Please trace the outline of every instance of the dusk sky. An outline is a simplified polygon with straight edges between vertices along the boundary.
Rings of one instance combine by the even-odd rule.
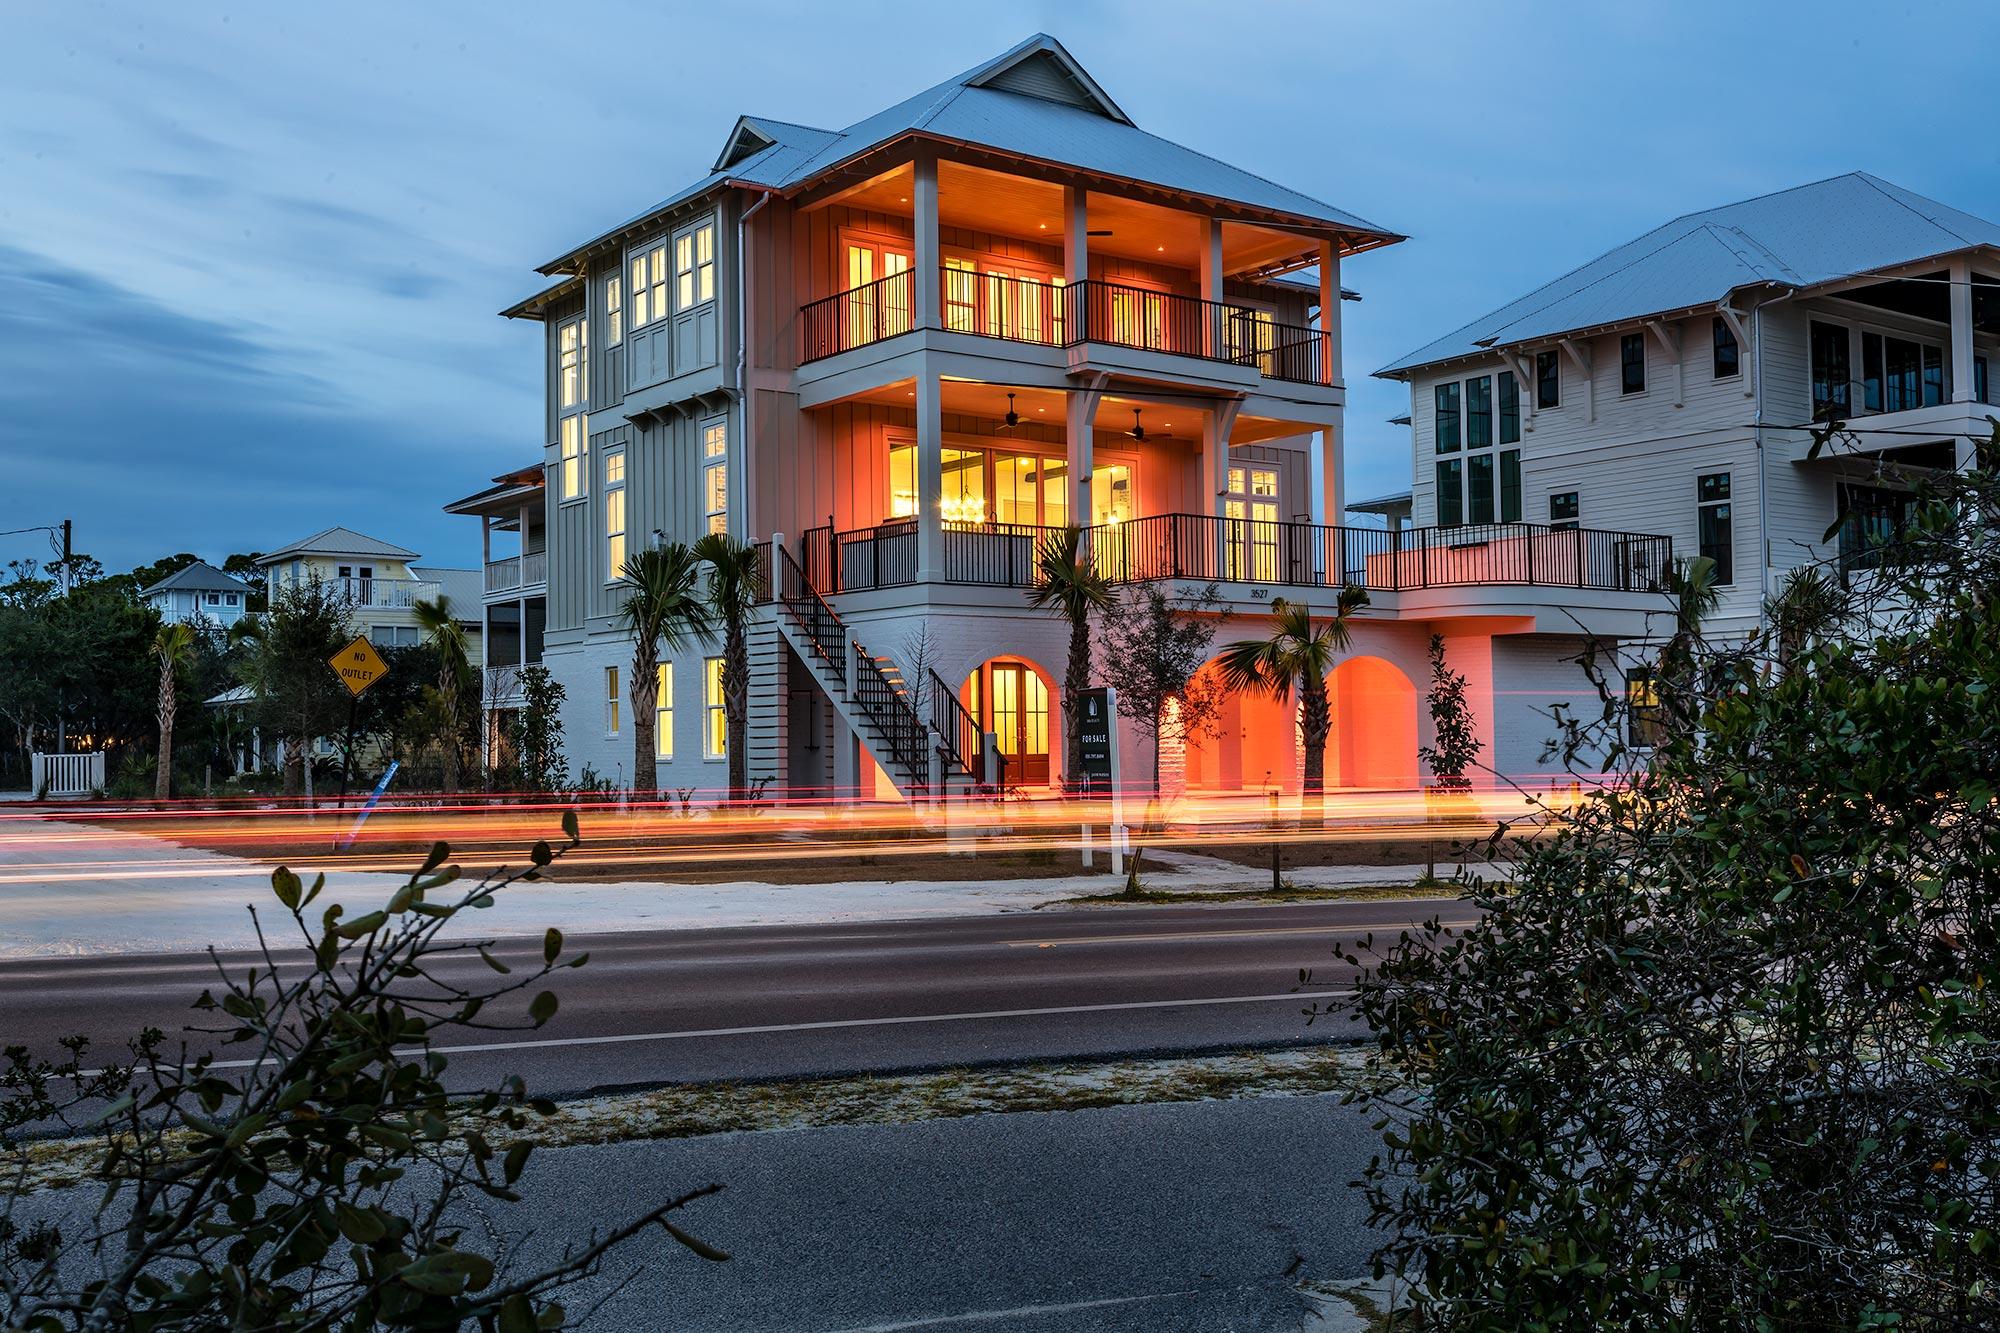
[[[454,565],[478,559],[477,525],[439,507],[536,456],[539,329],[494,315],[541,284],[534,267],[704,173],[739,112],[838,128],[1043,30],[1057,36],[1144,128],[1273,178],[1413,238],[1351,262],[1342,277],[1365,298],[1347,308],[1351,497],[1408,487],[1405,389],[1368,374],[1396,356],[1678,214],[1861,168],[1989,219],[2000,216],[2000,139],[1993,133],[1990,12],[1970,4],[1224,5],[1041,3],[1010,6],[713,4],[172,4],[7,0],[0,120],[0,529],[76,519],[78,545],[117,570],[185,548],[216,561],[342,523]],[[0,560],[47,553],[31,535],[0,538]]]

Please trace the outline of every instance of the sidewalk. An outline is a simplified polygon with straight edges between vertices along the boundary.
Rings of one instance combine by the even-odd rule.
[[[180,846],[133,831],[55,820],[14,823],[0,830],[0,959],[250,948],[257,942],[246,905],[256,904],[268,928],[282,921],[282,911],[268,889],[269,864]],[[1119,884],[1107,874],[1016,880],[856,882],[780,886],[753,880],[708,884],[562,883],[558,866],[553,880],[515,885],[475,918],[480,935],[535,936],[551,925],[571,934],[902,919],[1024,911],[1069,898],[1113,892]],[[1153,852],[1146,858],[1146,887],[1179,891],[1256,890],[1269,882],[1267,872],[1181,852]],[[1412,883],[1422,866],[1332,866],[1288,870],[1291,883],[1313,887]],[[352,915],[385,901],[397,881],[382,874],[331,874],[321,901],[343,903]]]

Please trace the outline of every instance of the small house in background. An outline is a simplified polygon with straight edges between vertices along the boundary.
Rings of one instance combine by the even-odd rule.
[[[417,602],[446,596],[455,619],[466,629],[469,659],[475,668],[483,662],[481,571],[417,564],[419,553],[337,525],[279,547],[259,558],[270,596],[275,599],[285,587],[319,580],[342,596],[355,627],[379,647],[417,646],[423,636],[414,608]]]
[[[204,562],[196,561],[140,591],[140,601],[157,610],[163,623],[207,624],[225,631],[245,615],[250,590],[242,581]]]

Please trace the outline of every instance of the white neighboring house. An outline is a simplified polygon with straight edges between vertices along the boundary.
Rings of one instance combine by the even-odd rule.
[[[452,612],[466,630],[470,662],[476,669],[482,662],[481,574],[479,570],[420,565],[418,553],[338,525],[284,545],[258,558],[273,599],[284,586],[316,579],[335,589],[345,599],[352,622],[379,647],[411,647],[421,642],[422,634],[413,608],[418,601],[447,595]]]
[[[1967,435],[1989,432],[1989,367],[2000,354],[2000,226],[1863,173],[1854,173],[1677,218],[1375,372],[1411,386],[1414,522],[1420,526],[1525,521],[1669,534],[1677,554],[1714,557],[1724,593],[1712,627],[1726,635],[1754,629],[1790,568],[1834,557],[1844,572],[1869,563],[1872,543],[1908,520],[1910,480],[1926,469],[1955,467],[1971,453]],[[1862,443],[1808,459],[1810,425],[1831,415],[1847,420]]]
[[[225,631],[245,615],[249,590],[242,581],[204,562],[197,561],[142,590],[139,595],[142,602],[158,611],[163,623],[189,623],[198,627],[208,625]]]

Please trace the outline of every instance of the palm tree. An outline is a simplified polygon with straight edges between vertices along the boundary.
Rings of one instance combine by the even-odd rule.
[[[633,589],[619,612],[620,625],[632,636],[634,644],[629,696],[633,711],[635,792],[652,793],[658,788],[655,735],[660,647],[678,650],[688,639],[707,637],[711,632],[708,608],[700,591],[701,561],[687,544],[677,542],[638,551],[627,562],[623,582]]]
[[[1084,529],[1071,524],[1045,537],[1037,551],[1035,587],[1030,592],[1031,604],[1067,621],[1071,630],[1063,686],[1064,748],[1064,785],[1074,790],[1081,781],[1080,695],[1089,688],[1091,657],[1088,616],[1112,605],[1111,587],[1084,546]]]
[[[747,714],[749,683],[747,624],[757,600],[758,558],[756,550],[724,533],[712,533],[699,538],[691,548],[695,557],[707,566],[706,609],[713,622],[721,626],[724,644],[721,685],[727,735],[726,744],[730,801],[743,801],[748,795],[747,762]]]
[[[434,599],[413,601],[412,609],[427,642],[437,653],[439,660],[437,691],[443,735],[444,786],[450,791],[459,787],[464,727],[464,681],[471,672],[467,639],[463,627],[453,614],[448,595],[441,594]]]
[[[157,712],[160,734],[156,774],[156,799],[165,800],[171,795],[173,737],[177,713],[176,672],[191,650],[194,642],[194,630],[184,622],[160,625],[153,642],[152,652],[160,664]]]
[[[1700,556],[1678,561],[1667,577],[1667,592],[1673,601],[1674,631],[1661,651],[1658,679],[1663,710],[1673,732],[1691,732],[1699,713],[1700,653],[1703,623],[1715,612],[1721,597],[1717,564],[1712,557]]]
[[[1280,598],[1271,603],[1276,622],[1269,638],[1236,641],[1225,648],[1217,661],[1225,683],[1230,689],[1265,692],[1281,702],[1289,701],[1296,688],[1300,702],[1300,724],[1305,748],[1302,786],[1308,801],[1318,805],[1324,790],[1325,749],[1332,723],[1325,679],[1350,641],[1349,618],[1370,601],[1365,590],[1349,583],[1340,590],[1332,619],[1316,627],[1310,607]]]

